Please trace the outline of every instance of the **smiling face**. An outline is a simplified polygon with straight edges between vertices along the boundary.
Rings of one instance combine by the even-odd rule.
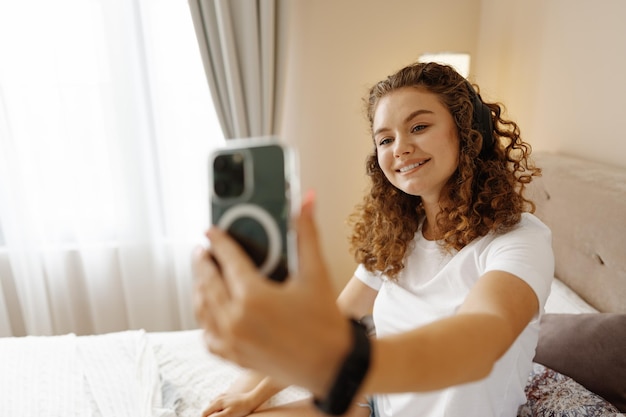
[[[420,196],[425,203],[436,203],[443,187],[457,168],[459,155],[459,141],[457,127],[449,111],[440,101],[437,95],[419,87],[403,87],[381,97],[376,106],[372,125],[373,137],[377,151],[378,163],[386,177],[394,186],[410,195]]]

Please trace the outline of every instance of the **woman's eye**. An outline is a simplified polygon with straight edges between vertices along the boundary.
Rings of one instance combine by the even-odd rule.
[[[411,133],[414,133],[422,130],[426,128],[428,126],[424,125],[416,125],[411,128]]]
[[[388,144],[392,142],[392,139],[388,137],[386,137],[379,140],[379,146],[382,146]]]

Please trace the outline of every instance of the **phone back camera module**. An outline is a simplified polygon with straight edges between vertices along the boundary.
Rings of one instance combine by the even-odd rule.
[[[240,153],[218,155],[214,160],[214,186],[215,194],[221,198],[235,198],[241,196],[245,190],[244,161],[244,156]]]

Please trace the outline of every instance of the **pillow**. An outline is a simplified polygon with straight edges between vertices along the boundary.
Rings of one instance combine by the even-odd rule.
[[[603,417],[619,415],[619,410],[607,401],[586,389],[572,379],[540,364],[534,363],[532,372],[525,390],[528,401],[518,409],[517,417]]]
[[[584,300],[573,290],[559,279],[555,277],[552,281],[551,286],[551,290],[546,302],[544,309],[546,313],[598,313],[598,310],[591,306]]]
[[[613,404],[622,412],[626,412],[626,333],[626,314],[612,313],[592,313],[590,314],[545,314],[541,320],[539,338],[534,361],[570,377],[580,384]]]

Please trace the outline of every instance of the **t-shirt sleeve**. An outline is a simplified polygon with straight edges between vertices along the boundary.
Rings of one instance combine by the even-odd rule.
[[[513,274],[526,282],[537,295],[541,308],[544,306],[550,291],[552,280],[554,276],[554,256],[552,246],[552,237],[550,229],[534,216],[526,214],[515,229],[494,239],[485,253],[485,272],[493,270],[500,270]]]
[[[371,272],[366,269],[362,264],[359,264],[354,274],[359,280],[374,290],[379,291],[382,285],[382,280],[383,280],[381,272]]]

